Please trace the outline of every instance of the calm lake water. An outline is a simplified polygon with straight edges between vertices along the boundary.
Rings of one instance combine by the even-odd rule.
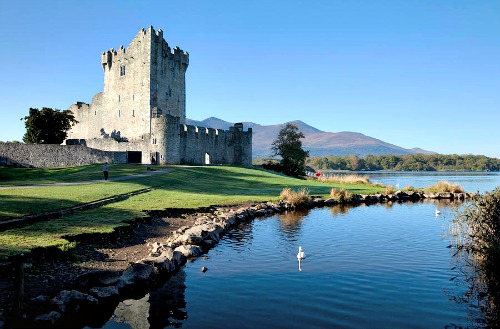
[[[322,208],[304,212],[295,212],[247,222],[223,237],[219,244],[202,257],[188,264],[161,288],[137,300],[127,300],[119,304],[113,316],[103,328],[162,328],[167,327],[202,328],[435,328],[482,327],[482,315],[472,303],[458,302],[467,290],[456,268],[460,260],[453,256],[454,251],[450,247],[449,220],[454,217],[449,202],[434,202],[383,204],[366,206]],[[460,183],[468,191],[489,191],[500,185],[500,176],[496,174],[418,175],[405,173],[380,176],[374,179],[386,184],[412,185],[416,187],[427,186],[442,180]],[[299,265],[296,256],[300,245],[307,256]],[[440,216],[435,215],[435,208],[441,209]],[[200,269],[207,266],[208,272],[202,273]]]

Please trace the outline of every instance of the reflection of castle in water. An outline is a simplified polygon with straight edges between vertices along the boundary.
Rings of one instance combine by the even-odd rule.
[[[174,275],[160,288],[148,294],[141,299],[137,300],[130,299],[119,303],[115,310],[110,322],[126,324],[133,328],[141,329],[150,328],[181,327],[183,321],[187,319],[185,295],[185,284],[186,274],[183,269]]]

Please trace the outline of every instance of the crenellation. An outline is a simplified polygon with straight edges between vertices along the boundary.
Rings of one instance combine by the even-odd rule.
[[[154,159],[155,163],[166,164],[189,163],[202,164],[219,163],[251,164],[251,131],[243,133],[243,125],[232,127],[229,131],[186,125],[186,85],[185,76],[189,63],[189,53],[179,47],[171,48],[163,36],[163,30],[151,27],[141,29],[126,48],[122,45],[116,50],[112,48],[100,54],[104,77],[104,91],[94,96],[91,104],[78,102],[70,107],[79,123],[69,131],[68,139],[86,140],[87,144],[103,150],[138,151],[142,153],[141,161],[146,164]]]

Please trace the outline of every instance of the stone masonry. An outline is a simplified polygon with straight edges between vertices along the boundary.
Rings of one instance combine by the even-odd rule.
[[[104,91],[94,96],[90,105],[79,101],[69,108],[78,122],[68,133],[66,144],[82,144],[99,150],[127,152],[130,162],[150,163],[154,161],[161,164],[228,164],[251,165],[252,153],[252,130],[243,131],[243,124],[237,124],[228,131],[185,125],[186,113],[186,98],[185,75],[189,62],[189,54],[178,47],[171,48],[165,40],[161,29],[155,31],[151,25],[147,30],[141,29],[126,49],[122,46],[117,50],[111,49],[102,53],[101,62],[104,73]]]

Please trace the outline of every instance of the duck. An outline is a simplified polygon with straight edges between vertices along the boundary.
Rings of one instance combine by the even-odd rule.
[[[297,257],[297,258],[299,261],[305,258],[305,253],[303,251],[301,246],[299,246]]]

